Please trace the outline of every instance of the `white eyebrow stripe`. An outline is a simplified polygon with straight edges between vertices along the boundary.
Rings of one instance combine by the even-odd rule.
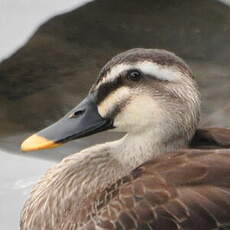
[[[120,64],[113,66],[111,70],[109,71],[107,75],[104,79],[107,83],[107,81],[112,81],[116,78],[123,72],[132,68],[133,68],[133,66],[129,64],[123,63],[121,64]]]
[[[141,62],[137,62],[132,64],[122,63],[124,64],[119,64],[113,67],[109,73],[107,75],[104,80],[107,82],[108,81],[112,81],[117,77],[124,71],[127,71],[131,69],[138,69],[144,73],[145,74],[153,76],[161,80],[176,81],[181,78],[180,77],[182,73],[178,70],[172,66],[164,66],[148,61],[145,61]]]

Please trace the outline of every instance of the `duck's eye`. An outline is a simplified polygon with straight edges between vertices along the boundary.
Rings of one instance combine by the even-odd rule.
[[[129,71],[127,75],[127,78],[132,81],[139,81],[141,77],[141,73],[137,70],[131,70],[133,71]]]

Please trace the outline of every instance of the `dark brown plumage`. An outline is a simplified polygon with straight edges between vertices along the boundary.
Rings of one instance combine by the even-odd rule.
[[[230,148],[230,129],[214,128],[209,129],[199,129],[193,139],[191,149],[185,149],[175,153],[169,153],[158,159],[144,164],[133,171],[131,175],[123,178],[102,193],[102,197],[107,196],[106,204],[101,204],[95,209],[99,209],[98,215],[92,215],[92,219],[82,228],[92,230],[97,226],[103,229],[131,229],[146,230],[144,229],[169,230],[179,229],[188,230],[219,230],[230,229]],[[199,149],[205,143],[208,148],[212,146],[213,150],[203,149]]]

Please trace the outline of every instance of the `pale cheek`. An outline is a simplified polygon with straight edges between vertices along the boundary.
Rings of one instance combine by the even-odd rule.
[[[117,115],[114,122],[114,126],[118,128],[121,131],[140,131],[138,130],[149,128],[149,126],[154,126],[154,123],[160,119],[161,117],[161,110],[159,105],[149,96],[141,96],[139,95],[131,100],[129,104],[127,104],[121,112],[121,113]]]

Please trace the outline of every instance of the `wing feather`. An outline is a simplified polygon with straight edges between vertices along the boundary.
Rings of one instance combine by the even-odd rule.
[[[104,192],[112,194],[108,200],[101,206],[98,212],[84,227],[84,229],[128,229],[183,230],[206,230],[213,229],[217,230],[230,229],[230,149],[206,150],[192,149],[188,149],[177,153],[170,153],[154,161],[148,162],[139,167],[128,176],[117,182],[118,186],[113,185]]]
[[[201,147],[206,148],[226,148],[230,147],[230,129],[228,128],[205,128],[203,129],[198,129],[195,134],[193,138],[191,143],[191,147],[196,148],[196,147],[201,148]]]

